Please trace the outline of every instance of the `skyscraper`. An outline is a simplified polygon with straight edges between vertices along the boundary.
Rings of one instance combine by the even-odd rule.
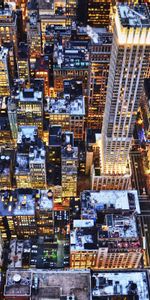
[[[3,47],[1,47],[0,50],[0,96],[9,96],[10,94],[10,77],[9,70],[8,53],[8,49]]]
[[[105,29],[99,29],[94,32],[96,37],[95,39],[92,39],[90,49],[90,57],[91,65],[89,75],[89,81],[90,87],[88,90],[88,127],[94,129],[102,129],[103,118],[106,99],[107,85],[110,60],[112,41],[112,34],[105,31]]]
[[[124,184],[128,185],[129,175],[127,175],[127,165],[130,147],[131,147],[133,130],[134,125],[139,102],[143,88],[144,75],[145,75],[148,65],[148,57],[150,49],[150,24],[149,20],[150,14],[147,6],[143,4],[138,6],[123,4],[117,6],[117,9],[115,19],[113,41],[107,89],[106,101],[102,131],[101,156],[101,161],[102,165],[100,178],[107,178],[107,182],[103,182],[104,188],[106,184],[110,188],[114,187],[114,179],[117,175],[119,180],[115,183],[117,189],[122,189]]]
[[[99,1],[95,0],[88,0],[87,18],[87,22],[90,26],[97,27],[105,27],[109,26],[110,22],[110,18],[111,2],[113,1],[107,0],[103,0]]]
[[[72,196],[76,196],[77,194],[77,177],[78,157],[78,148],[76,147],[74,147],[73,134],[70,132],[65,132],[62,138],[63,142],[63,145],[61,153],[61,160],[62,184],[62,196],[65,197]]]

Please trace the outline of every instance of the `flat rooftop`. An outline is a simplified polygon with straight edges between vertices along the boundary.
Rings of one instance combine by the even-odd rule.
[[[67,158],[66,159],[72,158],[70,159],[77,159],[78,157],[78,147],[72,147],[69,143],[66,147],[62,148],[61,153],[62,160],[63,159]]]
[[[46,271],[36,270],[36,272],[33,271],[32,275],[34,278],[34,274],[37,274],[39,282],[38,296],[45,299],[46,298],[50,300],[59,299],[64,299],[61,297],[69,297],[67,298],[68,300],[70,295],[74,296],[74,299],[90,300],[90,271],[78,271],[74,270],[60,271]]]
[[[49,23],[46,27],[46,29],[45,34],[48,35],[53,33],[55,36],[59,31],[60,36],[69,36],[70,38],[71,32],[71,28],[67,26],[59,25],[54,25],[50,24],[49,26]]]
[[[123,190],[125,191],[110,190],[102,191],[104,190],[100,191],[85,191],[81,193],[82,216],[88,216],[88,218],[95,216],[95,212],[98,211],[111,211],[120,210],[118,211],[124,210],[140,213],[140,209],[139,204],[138,195],[136,190]]]
[[[51,98],[47,99],[48,105],[48,111],[52,114],[61,114],[78,115],[85,115],[85,109],[84,98],[83,96],[79,96],[73,99],[70,99],[68,94],[68,97],[62,98],[63,99],[55,98]]]
[[[38,134],[37,131],[37,127],[35,126],[19,126],[18,129],[18,136],[17,143],[19,144],[25,142],[23,143],[28,143],[35,142],[35,136],[36,138]]]
[[[43,96],[42,97],[42,92],[40,91],[35,90],[31,88],[29,89],[24,89],[21,91],[17,91],[16,97],[15,95],[16,100],[23,102],[42,102]]]
[[[14,194],[12,190],[12,192],[10,191],[1,192],[0,195],[0,215],[3,216],[10,216],[14,215],[15,216],[30,215],[34,215],[35,213],[35,202],[34,197],[33,190],[25,190],[27,189],[22,190],[17,189],[15,192],[15,196]],[[14,196],[15,197],[15,201],[14,198]]]
[[[38,204],[40,211],[44,210],[45,211],[50,211],[48,210],[52,211],[53,207],[53,194],[51,190],[38,190],[38,193],[36,195],[36,199],[38,200]]]
[[[76,228],[80,227],[83,228],[93,227],[94,225],[94,221],[92,220],[79,220],[81,219],[77,220],[78,219],[74,220],[73,221],[73,227]]]
[[[78,251],[89,250],[93,250],[97,249],[97,228],[93,226],[91,227],[78,227],[71,231],[70,234],[70,247],[71,251]]]
[[[8,49],[1,46],[0,49],[0,60],[5,61],[6,61],[6,58],[8,54]]]
[[[81,49],[75,48],[71,48],[64,47],[60,44],[61,45],[56,44],[55,46],[54,44],[54,68],[76,69],[87,69],[89,65],[89,53],[86,47]]]
[[[37,12],[32,12],[34,13],[30,13],[29,16],[29,23],[31,27],[36,27],[38,20],[38,16]]]
[[[78,30],[78,34],[86,34],[90,39],[92,44],[104,44],[108,45],[112,44],[112,34],[108,32],[106,28],[92,28],[92,27],[88,25],[89,26],[84,27],[80,26],[77,30]]]
[[[104,239],[116,239],[114,238],[120,239],[124,238],[122,239],[138,238],[138,234],[136,222],[135,217],[132,215],[128,216],[112,214],[108,214],[104,216],[104,221],[102,225],[101,223],[98,233],[99,239],[103,240]]]
[[[30,164],[37,163],[45,163],[46,156],[46,152],[44,147],[32,146],[30,147],[29,158],[29,167],[30,165]]]
[[[11,7],[11,2],[10,4],[6,3],[5,5],[4,3],[4,9],[0,9],[0,18],[1,20],[3,16],[6,17],[4,16],[9,17],[15,16],[14,15],[14,13]],[[5,21],[7,22],[8,21],[8,24],[9,22],[6,18]]]
[[[25,296],[30,296],[31,294],[31,290],[32,276],[31,271],[24,271],[18,270],[14,271],[12,270],[8,270],[6,274],[6,284],[4,288],[4,295],[7,296],[20,296],[18,297]]]
[[[149,300],[149,289],[147,277],[147,273],[144,271],[135,271],[127,272],[129,271],[124,272],[120,271],[122,272],[92,272],[91,279],[92,294],[92,298],[93,300],[100,299],[99,297],[118,296],[126,296],[130,297],[129,299]]]
[[[130,5],[124,4],[123,3],[118,5],[118,10],[122,26],[127,27],[149,27],[150,25],[150,12],[148,6],[145,4]]]
[[[0,155],[0,177],[3,176],[8,176],[10,173],[11,160],[11,156],[7,154],[5,156],[5,152],[4,155],[2,152]]]
[[[17,153],[16,158],[15,171],[15,175],[27,174],[29,171],[29,155],[27,154],[23,154]]]
[[[54,0],[48,0],[50,1],[44,0],[38,0],[38,4],[39,10],[47,10],[45,11],[49,10],[53,10],[54,8]]]

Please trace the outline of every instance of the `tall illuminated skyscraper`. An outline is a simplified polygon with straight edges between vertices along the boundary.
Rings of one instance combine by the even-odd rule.
[[[8,49],[3,47],[0,47],[0,96],[9,96],[10,94],[10,77],[9,70],[8,53]]]
[[[127,176],[127,165],[132,139],[133,129],[139,102],[143,89],[144,76],[148,66],[148,59],[150,48],[150,13],[147,6],[143,4],[138,6],[123,4],[117,6],[115,20],[113,41],[107,89],[106,101],[102,131],[101,148],[101,171],[99,174],[99,179],[93,181],[93,188],[101,189],[102,185],[107,188],[112,188],[121,189],[127,187],[129,183],[129,173]]]
[[[110,60],[112,41],[112,34],[105,31],[107,30],[100,29],[95,32],[96,36],[95,40],[91,40],[90,59],[91,63],[89,75],[89,81],[90,87],[88,90],[88,127],[94,129],[102,129],[102,127],[105,105],[106,101],[107,85],[109,70]]]

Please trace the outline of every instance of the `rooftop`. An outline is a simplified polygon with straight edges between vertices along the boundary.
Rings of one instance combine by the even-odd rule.
[[[93,191],[85,191],[81,193],[82,212],[82,216],[88,218],[95,218],[97,214],[96,211],[109,211],[109,213],[114,211],[115,210],[125,210],[133,212],[138,212],[136,213],[140,214],[140,210],[137,192],[136,190],[129,191],[131,190],[126,191],[126,190],[122,191],[112,190],[108,190],[106,191],[99,191],[101,192]]]
[[[39,282],[38,294],[39,298],[46,298],[50,300],[57,299],[70,299],[69,296],[72,296],[72,299],[80,299],[85,300],[90,299],[90,273],[87,269],[87,271],[65,270],[67,271],[43,271],[40,270],[35,273],[33,270],[33,277],[34,279],[34,274],[38,274],[37,275]]]
[[[37,129],[37,127],[35,126],[31,126],[25,125],[27,126],[19,126],[18,131],[18,135],[17,144],[30,144],[35,142],[38,134]]]
[[[44,146],[39,147],[37,146],[32,146],[30,147],[29,158],[29,165],[33,163],[45,163],[46,155],[46,150],[45,152]]]
[[[145,271],[132,271],[128,272],[128,271],[124,272],[120,271],[122,272],[93,272],[92,275],[91,279],[92,287],[92,300],[101,299],[98,297],[117,296],[115,297],[123,296],[127,296],[133,299],[145,300],[149,300],[149,288],[148,284],[147,275]]]
[[[51,98],[47,99],[48,105],[48,111],[52,114],[61,114],[78,115],[84,115],[85,113],[84,97],[83,96],[79,96],[73,99],[70,99],[69,95],[66,95],[65,97],[61,99],[55,98]]]
[[[24,102],[42,102],[42,92],[40,91],[35,90],[31,88],[30,89],[26,89],[24,88],[23,90],[19,91],[17,91],[17,94],[15,98],[20,101],[22,102],[26,101]]]
[[[62,146],[65,147],[68,145],[71,145],[73,148],[74,144],[74,137],[72,132],[66,131],[62,133]]]
[[[8,54],[8,49],[0,46],[0,60],[5,61],[6,61],[6,58]]]
[[[38,13],[37,12],[33,12],[29,14],[29,23],[31,27],[36,27],[37,25],[38,17]]]
[[[29,172],[29,155],[27,154],[17,153],[16,158],[15,173],[16,174],[14,175],[25,174]]]
[[[70,232],[70,241],[71,251],[78,251],[89,250],[93,250],[97,249],[98,245],[97,244],[97,228],[93,226],[91,226],[92,224],[88,227],[85,227],[84,224],[80,223],[82,224],[80,225],[84,227],[78,227],[77,227]]]
[[[58,43],[54,45],[54,68],[81,69],[87,69],[89,65],[89,54],[87,49],[86,48],[86,47],[81,49],[75,48],[70,48],[64,47],[60,44]]]
[[[87,35],[90,39],[92,44],[107,44],[105,45],[110,44],[108,45],[112,44],[112,34],[108,32],[106,28],[92,28],[91,26],[87,25],[87,27],[81,27],[81,25],[78,29],[78,33],[81,34],[87,34]]]
[[[49,211],[50,209],[50,212],[53,208],[53,194],[51,190],[39,190],[37,194],[36,195],[36,199],[38,199],[38,204],[40,211]]]
[[[31,290],[32,276],[31,271],[24,271],[18,270],[14,271],[12,270],[8,270],[6,276],[6,284],[4,288],[4,295],[7,296],[30,296],[31,294]]]
[[[68,27],[60,25],[50,24],[49,26],[49,23],[46,27],[46,29],[45,34],[48,35],[53,35],[51,34],[56,35],[58,31],[59,33],[59,35],[62,36],[69,36],[69,38],[71,34],[71,30],[70,27]]]
[[[66,158],[67,159],[71,158],[69,159],[77,159],[78,157],[78,147],[72,147],[71,144],[68,144],[66,147],[62,148],[61,154],[63,160],[64,159]]]
[[[0,153],[0,176],[6,176],[10,174],[11,158],[11,156],[9,154],[5,153]]]
[[[134,216],[132,215],[127,216],[121,215],[112,214],[108,214],[106,215],[101,215],[99,219],[100,219],[100,222],[102,222],[99,228],[98,234],[99,240],[102,239],[116,239],[114,238],[120,239],[124,238],[127,239],[138,238],[138,235],[136,221]],[[104,221],[103,223],[103,219],[104,217]]]
[[[81,219],[77,220],[78,219],[74,220],[73,221],[73,227],[76,228],[81,227],[82,228],[93,227],[94,225],[94,221],[92,220],[79,220]]]
[[[11,7],[11,2],[10,4],[6,3],[4,5],[4,9],[0,9],[0,18],[2,18],[2,16],[7,16],[10,17],[8,16],[12,17],[13,13],[13,11]]]
[[[44,10],[48,13],[49,10],[54,10],[54,0],[48,0],[50,1],[44,0],[38,0],[39,11],[40,10]]]
[[[149,27],[150,25],[150,12],[148,7],[146,4],[130,5],[125,4],[121,3],[123,4],[118,5],[118,10],[122,26],[127,27]]]
[[[26,190],[28,189],[20,190],[18,189],[14,191],[5,191],[0,193],[0,215],[3,216],[10,216],[14,215],[15,216],[30,215],[34,215],[35,210],[34,203],[35,203],[33,190]]]

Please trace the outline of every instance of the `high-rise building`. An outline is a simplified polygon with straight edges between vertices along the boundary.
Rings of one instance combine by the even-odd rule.
[[[7,101],[6,97],[1,97],[0,100],[0,146],[8,146],[12,145],[11,131],[8,116]]]
[[[61,126],[53,125],[52,124],[49,128],[49,144],[47,148],[47,182],[48,186],[54,189],[55,191],[54,193],[61,195],[62,190],[61,187],[61,151],[62,137],[62,133]],[[57,193],[56,191],[57,189]]]
[[[140,97],[143,90],[144,76],[147,69],[147,65],[150,47],[150,34],[149,11],[147,6],[143,4],[138,6],[123,4],[117,6],[117,9],[115,19],[113,41],[108,80],[106,101],[102,131],[101,156],[102,167],[98,175],[99,180],[98,187],[96,187],[94,176],[93,174],[93,188],[102,188],[102,184],[106,188],[111,188],[122,189],[128,186],[130,181],[130,175],[127,167],[129,152],[131,147],[133,130]]]
[[[45,236],[51,235],[54,233],[54,229],[53,212],[53,194],[51,190],[38,190],[35,196],[36,206],[36,215],[37,231],[39,235],[47,235]]]
[[[95,27],[108,27],[110,24],[110,18],[111,4],[111,0],[99,0],[101,1],[93,0],[88,0],[87,9],[87,22],[90,26]]]
[[[136,191],[103,191],[99,192],[91,191],[84,191],[81,195],[81,220],[74,220],[73,225],[74,228],[71,232],[71,268],[112,269],[136,268],[140,266],[142,257],[142,246],[138,229],[138,219],[135,212],[140,213],[139,203]]]
[[[3,189],[9,188],[9,190],[12,186],[12,173],[13,155],[11,151],[4,150],[6,149],[1,149],[0,156],[0,188]]]
[[[48,55],[43,55],[40,57],[35,59],[33,63],[31,63],[31,76],[32,78],[43,79],[44,83],[44,92],[45,96],[49,96],[50,94],[50,77],[51,61]]]
[[[66,22],[66,17],[64,9],[63,11],[64,5],[64,1],[54,1],[38,0],[39,12],[39,17],[41,25],[42,44],[43,49],[44,49],[45,33],[47,25],[60,25],[65,26]]]
[[[11,81],[10,80],[9,64],[8,57],[8,49],[3,47],[1,47],[0,50],[0,96],[9,96],[10,94]]]
[[[94,129],[102,129],[103,118],[106,100],[107,86],[109,71],[110,57],[111,53],[112,39],[112,34],[106,32],[106,30],[101,29],[96,31],[93,30],[93,34],[96,38],[91,39],[90,52],[90,59],[91,65],[90,67],[89,78],[88,101],[88,127]]]
[[[18,52],[17,65],[18,75],[19,79],[24,80],[26,83],[30,81],[30,71],[29,58],[29,54],[28,45],[24,43],[20,43],[18,48]]]
[[[53,193],[49,190],[41,190],[25,188],[17,189],[11,191],[6,190],[0,193],[0,197],[1,201],[0,206],[1,208],[0,225],[1,232],[4,239],[9,238],[29,238],[38,235],[36,234],[44,235],[53,234],[54,228],[53,223],[54,225],[53,208]]]
[[[31,146],[30,148],[29,157],[29,167],[30,171],[32,188],[45,188],[46,186],[46,152],[43,145],[41,147],[35,146],[36,147]]]
[[[43,93],[40,91],[38,91],[33,88],[27,88],[29,89],[24,89],[20,91],[18,91],[15,97],[14,102],[16,103],[17,107],[17,118],[18,126],[26,125],[37,126],[38,128],[38,133],[41,138],[43,131]]]
[[[70,132],[65,132],[63,136],[63,141],[61,155],[62,176],[62,195],[63,197],[76,196],[77,194],[77,180],[78,160],[78,148],[76,147],[74,147],[73,134]]]
[[[116,15],[114,35],[110,65],[110,70],[109,74],[107,95],[102,135],[103,135],[103,155],[102,159],[104,172],[112,174],[113,172],[116,174],[118,173],[125,174],[129,150],[131,146],[133,129],[134,124],[139,101],[143,90],[144,76],[147,68],[147,64],[150,47],[150,43],[149,39],[150,35],[149,11],[145,5],[135,7],[130,7],[126,5],[119,5]]]
[[[83,83],[83,93],[84,95],[86,88],[87,90],[88,73],[89,69],[89,53],[87,47],[87,43],[85,43],[79,42],[79,45],[75,45],[77,44],[72,41],[69,46],[69,47],[60,41],[58,40],[54,45],[53,66],[54,86],[55,92],[58,92],[63,91],[63,81],[66,79],[72,79],[81,80]]]
[[[7,104],[8,108],[8,117],[11,131],[12,137],[15,141],[17,138],[18,133],[17,120],[17,106],[13,99],[10,97],[8,100]]]
[[[29,167],[29,158],[30,146],[36,146],[38,141],[37,127],[35,126],[19,126],[18,128],[18,132],[17,137],[18,135],[17,144],[17,149],[15,165],[15,170],[14,174],[16,186],[18,188],[31,188],[32,186],[32,172],[30,168]]]
[[[47,106],[45,108],[45,117],[47,121],[49,121],[50,126],[51,125],[59,125],[62,127],[62,131],[70,131],[74,133],[74,138],[77,139],[83,140],[84,136],[85,111],[85,105],[84,98],[82,95],[82,83],[81,81],[69,80],[65,80],[64,83],[64,93],[63,97],[59,98],[60,97],[52,98],[46,98],[47,102]]]

